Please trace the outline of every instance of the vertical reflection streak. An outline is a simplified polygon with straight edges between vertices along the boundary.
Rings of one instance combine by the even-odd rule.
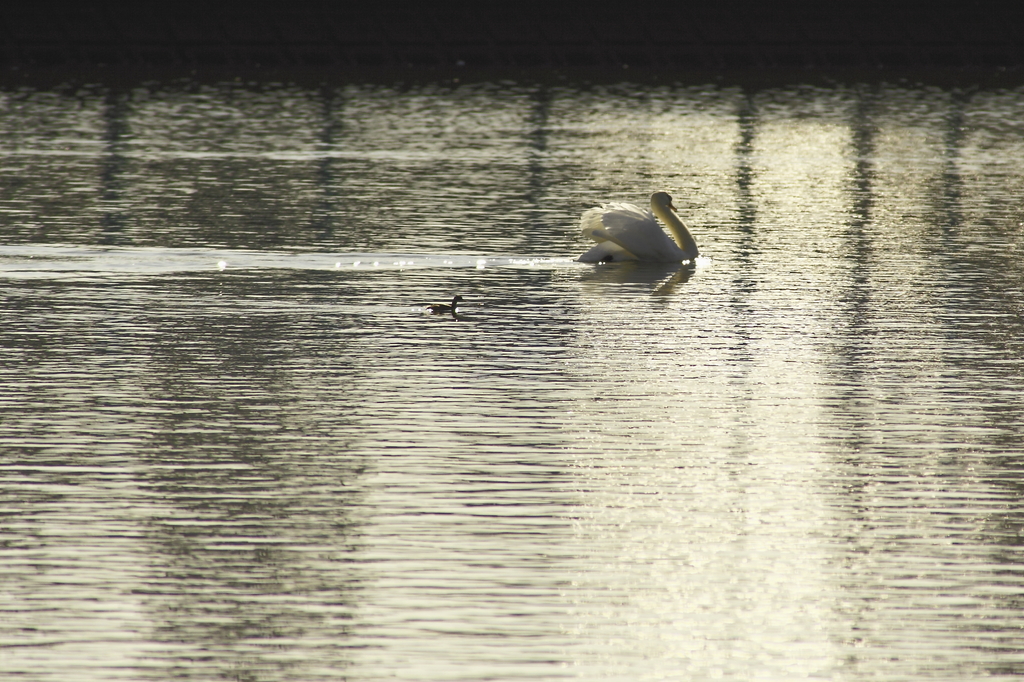
[[[737,114],[737,121],[739,129],[739,139],[736,146],[736,183],[741,232],[752,237],[754,223],[756,219],[756,207],[752,197],[751,188],[754,173],[752,166],[753,145],[756,129],[756,108],[750,93],[744,93]],[[749,263],[749,251],[745,249],[739,253]],[[752,238],[743,243],[748,249],[753,243]]]
[[[122,205],[124,184],[122,176],[125,170],[127,161],[123,153],[123,143],[128,134],[128,125],[127,121],[129,113],[126,96],[113,91],[107,91],[103,112],[104,129],[103,134],[104,146],[98,188],[102,214],[100,220],[100,245],[118,245],[123,241],[121,238],[125,228],[125,211]]]
[[[335,213],[338,198],[335,183],[335,160],[331,154],[335,149],[336,142],[343,132],[343,126],[340,114],[345,102],[342,94],[336,89],[324,86],[320,92],[322,124],[315,147],[320,154],[316,162],[314,178],[318,192],[319,200],[313,208],[313,216],[311,228],[315,231],[317,242],[324,242],[333,239],[335,232],[332,217]]]
[[[551,95],[550,88],[542,84],[531,94],[530,98],[532,105],[527,115],[528,130],[527,135],[527,143],[529,147],[527,166],[527,202],[536,211],[547,188],[544,158],[548,145],[548,124],[551,107]],[[539,211],[535,220],[539,220]]]
[[[753,161],[753,147],[756,134],[757,118],[756,106],[750,93],[744,93],[737,116],[740,137],[735,148],[736,160],[736,176],[738,219],[738,228],[742,236],[736,257],[744,272],[749,272],[754,263],[756,253],[755,228],[757,209],[752,190],[754,178]],[[736,288],[750,293],[757,284],[751,277],[741,277],[734,281]]]
[[[941,204],[941,212],[945,219],[942,223],[944,236],[955,238],[963,219],[961,205],[963,194],[963,183],[959,168],[961,157],[961,150],[966,140],[965,129],[965,111],[971,95],[956,90],[950,100],[950,107],[945,120],[946,127],[943,149],[943,167],[941,173],[941,191],[939,197]]]
[[[862,447],[863,424],[868,418],[861,407],[870,399],[864,378],[869,370],[870,344],[875,332],[871,322],[872,300],[872,284],[871,277],[874,246],[870,229],[874,204],[873,189],[875,178],[873,167],[876,126],[872,117],[878,94],[864,88],[859,93],[850,124],[854,161],[851,169],[850,186],[850,216],[845,230],[844,239],[848,249],[846,257],[852,264],[850,280],[846,290],[841,296],[849,333],[843,335],[844,343],[837,351],[842,359],[840,366],[843,377],[836,387],[840,396],[841,409],[855,421],[843,433],[854,452]]]
[[[752,276],[757,254],[756,233],[757,208],[753,192],[753,184],[755,179],[754,162],[754,145],[757,129],[757,112],[752,93],[744,92],[739,104],[737,120],[739,134],[735,149],[736,177],[736,193],[739,241],[734,253],[737,264],[730,304],[736,315],[735,327],[736,341],[733,349],[734,361],[749,361],[751,338],[747,325],[743,322],[749,315],[752,297],[757,289],[757,278]]]

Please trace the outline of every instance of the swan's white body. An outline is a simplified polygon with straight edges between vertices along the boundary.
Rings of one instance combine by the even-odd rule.
[[[656,192],[651,197],[651,210],[645,210],[629,203],[614,203],[585,211],[581,217],[582,233],[599,243],[579,257],[579,262],[615,262],[628,260],[654,262],[673,262],[692,261],[700,254],[697,244],[686,227],[674,212],[671,198],[666,192]],[[668,237],[656,220],[655,215],[663,221],[672,233],[674,240]]]

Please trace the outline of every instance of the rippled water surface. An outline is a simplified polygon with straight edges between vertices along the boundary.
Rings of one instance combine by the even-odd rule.
[[[892,680],[1018,679],[1024,672],[1024,273],[1024,92],[871,85],[820,89],[490,84],[309,89],[273,84],[200,85],[181,81],[117,91],[99,87],[0,91],[0,656],[5,677],[32,681],[185,680]],[[611,199],[643,203],[653,190],[668,190],[703,250],[695,266],[580,265],[579,212]],[[425,314],[423,305],[465,297],[459,316]]]

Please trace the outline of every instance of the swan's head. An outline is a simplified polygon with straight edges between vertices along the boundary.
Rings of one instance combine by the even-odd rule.
[[[665,192],[657,192],[651,195],[651,202],[652,210],[658,207],[665,209],[670,209],[673,211],[677,211],[672,202],[672,197]]]

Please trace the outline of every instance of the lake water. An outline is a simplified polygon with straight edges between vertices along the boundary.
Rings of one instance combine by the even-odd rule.
[[[512,83],[325,87],[180,81],[113,91],[100,86],[0,91],[0,511],[0,668],[6,679],[39,681],[182,680],[296,681],[339,680],[1011,680],[1024,672],[1024,90],[948,89],[890,84],[763,88]],[[668,190],[703,250],[695,266],[580,265],[579,213],[608,200],[644,203],[655,190]],[[424,304],[465,297],[459,317],[425,315]]]

